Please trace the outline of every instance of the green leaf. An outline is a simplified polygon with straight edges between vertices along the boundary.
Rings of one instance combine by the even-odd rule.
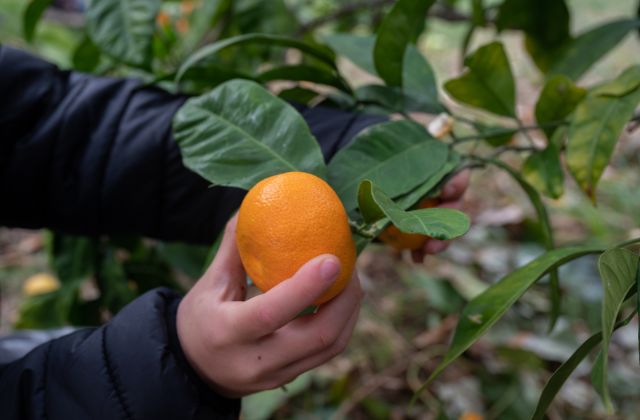
[[[601,361],[597,367],[596,379],[594,383],[598,392],[602,398],[604,405],[608,412],[612,414],[613,408],[609,394],[607,382],[608,356],[608,350],[616,319],[623,303],[628,293],[636,284],[639,257],[629,250],[622,248],[614,248],[607,251],[600,256],[598,266],[603,285],[604,295],[602,309],[602,324],[603,344],[601,352]]]
[[[551,403],[562,386],[573,372],[580,364],[602,340],[602,332],[598,332],[587,339],[552,375],[544,387],[540,397],[535,411],[531,418],[533,420],[544,420],[545,414]],[[634,315],[634,313],[626,319],[616,324],[614,331],[621,327],[627,325]]]
[[[287,385],[285,391],[281,388],[259,392],[243,398],[242,405],[242,418],[249,420],[266,420],[272,417],[279,407],[283,406],[290,399],[303,392],[313,384],[312,372],[306,372]]]
[[[486,143],[493,147],[498,147],[506,144],[510,142],[515,134],[517,133],[517,129],[513,128],[507,128],[499,126],[489,126],[479,123],[474,123],[474,126],[478,132],[483,138]]]
[[[542,126],[559,122],[566,118],[584,98],[587,92],[585,89],[578,87],[568,78],[562,75],[556,75],[547,80],[541,92],[535,107],[535,113],[538,124]],[[548,139],[552,139],[553,134],[557,127],[552,127],[548,126],[543,128],[546,134]]]
[[[633,115],[635,109],[640,101],[640,89],[636,80],[628,78],[628,74],[636,74],[637,67],[626,70],[618,79],[600,86],[593,91],[577,106],[568,130],[568,144],[566,154],[567,166],[579,185],[586,194],[595,202],[595,188],[601,176],[609,161],[622,130]],[[610,96],[609,92],[621,92],[620,80],[626,80],[629,86],[635,85],[636,89],[622,96]]]
[[[176,75],[176,82],[181,80],[186,71],[190,68],[206,58],[214,56],[223,50],[230,47],[254,44],[260,44],[270,46],[274,46],[294,48],[317,59],[331,68],[335,68],[334,58],[325,50],[298,40],[278,35],[258,34],[244,34],[225,39],[206,46],[198,50],[185,60],[185,61],[180,67]]]
[[[18,320],[16,321],[15,328],[20,329],[43,329],[59,327],[68,324],[68,318],[77,290],[78,284],[70,285],[68,284],[55,291],[44,294],[32,296],[22,302],[18,312]]]
[[[182,77],[181,81],[183,82],[181,87],[183,92],[190,92],[201,93],[206,92],[219,85],[230,80],[237,79],[255,80],[253,76],[233,69],[228,66],[218,62],[202,62],[189,68]],[[166,75],[166,80],[172,80],[176,75]]]
[[[451,96],[457,100],[468,105],[486,110],[499,115],[515,118],[515,85],[508,59],[501,43],[493,42],[480,48],[465,59],[465,64],[468,68],[467,72],[458,78],[447,81],[444,87]]]
[[[297,65],[288,65],[272,68],[259,74],[256,78],[263,83],[276,80],[295,81],[306,81],[331,86],[349,93],[350,90],[336,74],[321,67],[303,64]]]
[[[72,59],[74,69],[83,72],[92,72],[98,65],[100,61],[100,49],[93,43],[89,37],[85,35],[74,51]]]
[[[373,51],[375,43],[375,36],[360,36],[344,33],[336,33],[328,35],[322,37],[322,40],[333,49],[336,53],[345,57],[361,69],[373,75],[377,74],[373,60]]]
[[[417,103],[423,112],[434,113],[444,112],[445,108],[439,103],[437,84],[435,74],[431,65],[415,46],[408,45],[405,53],[403,66],[402,79],[402,90]]]
[[[433,208],[405,211],[386,195],[381,188],[366,179],[360,184],[358,194],[360,208],[366,220],[375,221],[380,219],[383,214],[402,232],[426,235],[441,240],[449,240],[464,235],[470,227],[470,221],[467,215],[457,210],[442,208]]]
[[[490,160],[489,162],[507,172],[520,186],[527,195],[535,210],[540,224],[542,226],[544,245],[547,250],[554,250],[554,236],[547,210],[538,191],[530,184],[525,180],[523,176],[508,165],[498,160]],[[549,331],[553,330],[560,313],[561,300],[558,274],[556,269],[550,271],[549,294],[551,305]]]
[[[191,15],[190,27],[189,31],[185,34],[182,40],[183,47],[185,51],[192,51],[208,32],[218,24],[221,18],[231,11],[233,4],[233,0],[207,0],[198,7],[196,12]]]
[[[627,20],[625,19],[612,22],[602,25],[581,34],[565,46],[554,61],[549,70],[549,74],[564,74],[573,80],[577,80],[595,63],[614,48],[633,29],[640,27],[640,20]]]
[[[52,0],[31,0],[28,5],[24,13],[23,18],[23,30],[25,39],[29,42],[32,42],[35,32],[37,25],[46,9],[52,4]]]
[[[402,87],[396,86],[369,85],[356,89],[356,96],[363,101],[373,101],[378,102],[387,109],[396,112],[418,112],[437,113],[442,112],[446,109],[439,103],[437,85],[434,71],[430,64],[414,45],[408,45],[404,54],[402,70]],[[375,43],[375,36],[357,36],[346,34],[333,34],[323,38],[337,53],[346,57],[359,67],[375,76],[376,72],[373,62],[373,50]]]
[[[390,11],[383,19],[378,30],[374,48],[373,59],[377,72],[387,85],[394,86],[403,86],[403,66],[406,47],[418,36],[426,18],[427,11],[436,0],[398,0]]]
[[[353,94],[361,104],[377,106],[381,107],[388,114],[401,113],[420,112],[433,114],[443,110],[442,106],[422,102],[414,95],[407,94],[397,87],[392,87],[372,84],[358,87]]]
[[[130,302],[135,299],[136,295],[129,285],[129,280],[123,266],[116,258],[114,247],[107,247],[104,252],[101,259],[100,268],[97,278],[101,293],[100,300],[109,310],[113,314],[117,313],[120,309]]]
[[[357,207],[357,192],[361,180],[369,179],[393,197],[409,192],[438,171],[447,162],[448,150],[446,145],[432,138],[422,126],[413,122],[402,120],[375,125],[360,133],[353,141],[334,156],[329,165],[329,181],[349,212]]]
[[[79,279],[85,279],[93,273],[97,254],[97,244],[94,238],[55,233],[47,238],[46,245],[48,255],[49,263],[62,283],[74,283]]]
[[[548,250],[554,248],[553,233],[546,208],[537,190],[525,180],[523,176],[511,167],[499,160],[488,160],[488,162],[507,172],[520,186],[527,195],[536,212],[540,223],[543,227],[545,235],[544,236],[545,246]]]
[[[617,97],[624,96],[636,90],[640,85],[640,65],[636,65],[628,68],[618,77],[615,79],[598,86],[593,91],[593,95],[606,96],[612,96]]]
[[[408,209],[420,201],[424,196],[434,196],[437,188],[447,176],[457,169],[461,160],[460,155],[451,150],[450,149],[447,162],[436,172],[431,175],[428,179],[411,191],[398,197],[394,197],[395,202],[403,209]]]
[[[506,0],[499,6],[495,24],[500,32],[505,29],[521,29],[534,39],[540,45],[546,48],[553,48],[570,38],[570,16],[568,8],[564,0]]]
[[[524,266],[512,272],[487,289],[467,304],[462,313],[454,334],[453,340],[444,358],[431,375],[423,387],[432,381],[450,364],[455,360],[476,341],[505,314],[508,309],[540,278],[555,268],[572,260],[588,254],[601,252],[601,248],[590,246],[579,246],[555,249],[547,252]]]
[[[102,51],[116,60],[130,65],[150,69],[152,56],[152,41],[155,28],[155,20],[161,4],[161,0],[100,0],[91,2],[87,11],[87,31],[92,40]]]
[[[522,174],[527,181],[535,188],[547,196],[556,199],[562,196],[564,189],[564,172],[563,174],[560,158],[560,152],[556,145],[550,142],[544,150],[532,153],[526,160],[522,168]]]
[[[243,80],[232,80],[221,85],[207,94],[188,100],[175,115],[173,123],[174,136],[181,149],[185,165],[212,183],[248,189],[263,178],[283,172],[300,171],[312,173],[324,178],[326,171],[321,151],[302,116],[286,102],[274,96],[255,82]]]
[[[278,93],[278,97],[288,102],[295,102],[306,105],[314,99],[318,97],[319,93],[310,89],[303,88],[298,86],[292,88],[283,90]]]

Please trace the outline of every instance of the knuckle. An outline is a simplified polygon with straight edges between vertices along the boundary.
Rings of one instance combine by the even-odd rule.
[[[266,330],[271,331],[275,330],[278,326],[278,321],[273,309],[270,308],[265,305],[258,305],[255,310],[256,310],[256,318],[258,321],[260,326]]]
[[[332,346],[336,340],[338,336],[338,332],[334,329],[326,328],[320,328],[317,333],[317,341],[320,348],[327,348]]]
[[[337,356],[345,351],[347,347],[348,343],[348,338],[344,338],[346,339],[341,339],[337,341],[336,342],[332,347],[330,353],[331,357],[333,357]]]

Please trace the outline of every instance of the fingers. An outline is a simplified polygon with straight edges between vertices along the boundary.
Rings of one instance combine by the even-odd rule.
[[[203,287],[210,290],[214,288],[217,290],[216,297],[218,301],[240,300],[244,300],[246,291],[246,275],[237,249],[236,238],[237,214],[230,219],[225,228],[223,237],[214,259],[196,287]]]
[[[358,319],[360,305],[358,304],[356,309],[351,315],[337,339],[328,347],[307,357],[301,359],[283,368],[279,372],[279,386],[289,383],[301,374],[325,363],[343,352],[346,348],[351,337]]]
[[[333,255],[326,254],[316,257],[308,262],[291,278],[282,282],[267,292],[251,299],[239,306],[237,317],[237,324],[238,332],[246,338],[252,338],[261,337],[277,330],[293,319],[307,307],[313,304],[335,281],[340,270],[340,261]]]
[[[291,322],[268,338],[264,345],[269,346],[282,346],[288,349],[287,353],[279,352],[272,352],[274,363],[280,366],[291,364],[294,360],[300,360],[321,352],[325,352],[333,348],[349,324],[354,315],[358,313],[363,294],[361,290],[358,277],[354,274],[350,282],[342,293],[326,304],[315,314],[299,318]]]
[[[470,171],[467,169],[457,174],[451,179],[447,182],[442,191],[440,198],[443,201],[453,201],[459,199],[463,195],[467,188],[469,184],[470,176]]]

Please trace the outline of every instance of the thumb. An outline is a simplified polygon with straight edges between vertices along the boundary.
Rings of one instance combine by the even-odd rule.
[[[247,327],[247,334],[258,337],[268,334],[280,328],[296,317],[299,313],[312,304],[327,290],[333,285],[340,271],[340,261],[334,255],[324,254],[309,261],[303,266],[289,279],[282,282],[268,291],[245,302],[241,317],[240,324]]]

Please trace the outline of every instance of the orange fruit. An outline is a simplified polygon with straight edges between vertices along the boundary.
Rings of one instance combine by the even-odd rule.
[[[385,243],[398,251],[405,250],[416,250],[422,247],[425,242],[429,237],[425,235],[404,233],[393,225],[389,225],[379,236],[379,239]],[[435,207],[441,202],[436,198],[425,198],[416,206],[421,209]]]
[[[288,172],[269,177],[261,181],[249,190],[240,207],[237,225],[236,240],[241,259],[247,273],[257,287],[264,292],[291,277],[309,260],[322,254],[333,254],[341,261],[341,270],[335,283],[314,303],[318,305],[328,301],[341,292],[349,281],[355,264],[356,252],[346,212],[342,203],[333,189],[322,179],[312,174],[301,172]]]

